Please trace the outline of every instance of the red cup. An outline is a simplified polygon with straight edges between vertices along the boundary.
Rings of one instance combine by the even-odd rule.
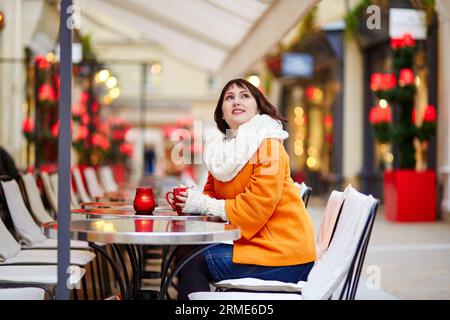
[[[186,187],[176,187],[178,188],[173,188],[173,190],[167,193],[166,196],[166,200],[172,208],[174,210],[180,215],[184,214],[182,212],[183,209],[178,206],[175,205],[178,203],[180,203],[180,201],[176,198],[180,193],[185,192],[190,188]]]
[[[156,206],[155,198],[154,196],[153,189],[151,188],[137,188],[136,190],[136,194],[133,202],[133,206],[137,214],[152,214]]]

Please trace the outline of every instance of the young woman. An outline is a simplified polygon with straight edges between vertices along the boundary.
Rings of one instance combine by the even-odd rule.
[[[179,299],[186,299],[189,293],[197,291],[209,291],[209,282],[227,279],[248,277],[289,282],[305,281],[315,261],[315,241],[312,222],[301,199],[298,189],[290,176],[289,158],[281,142],[289,136],[282,128],[281,121],[285,120],[279,116],[275,108],[254,85],[243,79],[236,79],[228,82],[223,89],[215,110],[215,119],[218,129],[205,137],[204,159],[209,172],[203,193],[192,189],[178,197],[184,213],[200,213],[218,216],[223,220],[241,228],[241,238],[232,244],[221,244],[207,250],[183,268],[179,275],[178,294]]]

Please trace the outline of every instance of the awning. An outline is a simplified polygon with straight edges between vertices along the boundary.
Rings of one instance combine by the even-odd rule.
[[[90,34],[93,47],[99,46],[137,44],[158,46],[166,52],[202,69],[226,77],[234,76],[233,72],[242,72],[261,57],[287,33],[318,0],[213,0],[126,0],[73,0],[81,9],[81,33]]]

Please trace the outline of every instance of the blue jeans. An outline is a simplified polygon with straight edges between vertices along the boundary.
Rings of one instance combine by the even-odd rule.
[[[277,280],[279,281],[295,283],[302,280],[306,281],[309,273],[315,262],[289,266],[263,266],[233,263],[232,261],[233,245],[220,244],[205,251],[203,254],[208,270],[213,280],[216,282],[227,279],[250,277],[265,280]]]

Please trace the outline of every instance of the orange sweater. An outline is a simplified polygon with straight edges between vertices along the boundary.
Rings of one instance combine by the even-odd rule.
[[[265,139],[254,156],[232,180],[227,182],[222,182],[216,179],[209,173],[203,192],[208,196],[219,199],[225,199],[225,209],[231,224],[240,226],[242,237],[234,242],[233,255],[233,262],[244,264],[253,264],[265,266],[283,266],[307,263],[315,260],[315,242],[313,225],[310,217],[306,210],[298,190],[290,176],[289,159],[283,145],[279,140],[271,139]]]

